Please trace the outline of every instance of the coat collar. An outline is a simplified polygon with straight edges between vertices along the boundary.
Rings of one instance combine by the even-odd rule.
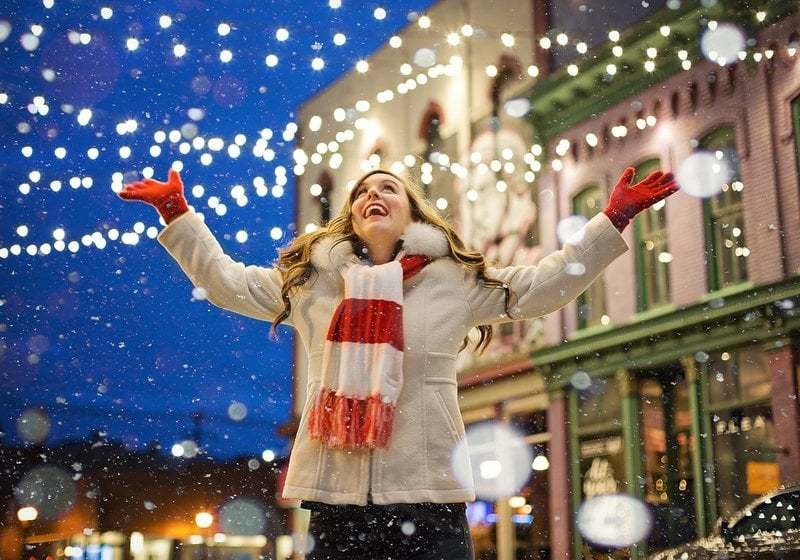
[[[424,255],[434,258],[444,257],[450,253],[449,244],[446,236],[438,227],[422,222],[411,222],[401,237],[403,245],[395,260],[407,255]],[[360,262],[359,257],[355,254],[352,242],[348,240],[334,245],[335,239],[331,236],[322,238],[313,245],[311,255],[311,263],[318,269],[343,271],[349,264],[356,264]]]

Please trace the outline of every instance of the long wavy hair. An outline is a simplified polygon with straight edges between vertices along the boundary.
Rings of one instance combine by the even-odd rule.
[[[291,309],[291,296],[312,277],[314,268],[310,260],[313,244],[324,237],[334,237],[334,245],[344,242],[350,241],[354,247],[362,247],[363,243],[353,231],[351,210],[358,187],[368,177],[378,173],[390,175],[403,185],[409,200],[412,220],[429,224],[441,230],[448,240],[451,257],[469,269],[475,271],[480,283],[487,288],[504,290],[504,305],[507,316],[512,319],[509,309],[512,293],[509,286],[498,280],[487,277],[485,273],[488,263],[483,253],[466,249],[463,242],[454,230],[426,198],[421,188],[412,181],[403,179],[388,171],[377,169],[369,172],[360,177],[349,194],[340,212],[325,225],[314,231],[298,235],[287,247],[279,249],[276,266],[281,273],[283,281],[281,291],[284,308],[272,323],[270,336],[274,337],[278,325],[289,316]],[[493,325],[481,325],[477,327],[480,333],[480,337],[474,349],[482,354],[493,338]],[[469,344],[469,336],[466,336],[460,348],[459,352]]]

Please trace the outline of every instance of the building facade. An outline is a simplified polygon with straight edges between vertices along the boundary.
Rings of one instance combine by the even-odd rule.
[[[534,449],[531,478],[516,496],[472,505],[473,533],[479,558],[580,558],[593,554],[573,523],[580,505],[595,495],[616,492],[631,494],[649,505],[654,526],[646,543],[614,553],[620,558],[635,557],[709,533],[716,520],[780,484],[800,481],[800,410],[798,406],[798,309],[800,298],[800,200],[797,193],[800,158],[800,20],[796,2],[648,2],[605,2],[603,7],[559,0],[474,4],[443,1],[431,8],[427,28],[415,23],[398,35],[411,65],[425,48],[450,65],[421,81],[417,69],[413,91],[391,45],[370,57],[368,74],[350,74],[304,105],[299,115],[305,153],[326,151],[298,177],[298,229],[314,227],[338,210],[351,182],[366,169],[384,166],[417,179],[467,242],[499,265],[531,264],[558,248],[565,232],[601,210],[624,167],[635,166],[639,177],[657,168],[677,170],[685,190],[638,216],[623,233],[630,247],[576,302],[543,318],[498,326],[490,351],[479,357],[464,351],[459,355],[461,408],[466,425],[493,420],[513,425]],[[721,25],[738,29],[745,39],[732,65],[709,47]],[[302,404],[304,380],[298,376],[296,395]],[[322,128],[309,130],[314,116],[322,118]]]

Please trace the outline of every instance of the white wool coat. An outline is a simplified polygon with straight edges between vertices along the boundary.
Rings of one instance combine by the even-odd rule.
[[[320,386],[322,353],[330,320],[343,295],[342,268],[358,259],[349,240],[332,247],[332,239],[320,239],[312,249],[312,263],[316,272],[292,300],[291,314],[284,323],[295,328],[308,356],[307,394],[284,485],[283,497],[337,504],[366,505],[369,495],[375,504],[428,502],[449,503],[475,500],[475,493],[468,453],[453,453],[463,443],[465,432],[457,398],[456,353],[469,330],[479,325],[504,323],[510,320],[504,309],[504,290],[481,285],[474,273],[447,255],[448,246],[443,233],[429,224],[411,223],[403,236],[405,253],[439,257],[414,276],[404,281],[403,327],[405,344],[403,363],[403,387],[397,403],[392,439],[387,449],[333,450],[308,437],[306,424],[313,397]],[[259,320],[272,321],[282,310],[280,273],[275,268],[243,264],[227,256],[203,220],[191,210],[173,220],[157,237],[195,286],[205,288],[210,304]],[[486,275],[507,283],[513,292],[511,314],[514,319],[528,319],[554,312],[581,294],[610,263],[630,248],[605,214],[600,212],[561,248],[541,259],[536,265],[487,268]]]

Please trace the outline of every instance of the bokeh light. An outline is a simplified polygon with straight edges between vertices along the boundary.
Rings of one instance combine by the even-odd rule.
[[[531,466],[533,458],[532,450],[522,434],[512,427],[503,423],[489,421],[470,426],[466,431],[466,437],[459,441],[453,451],[451,461],[455,478],[463,485],[470,486],[474,483],[478,498],[494,500],[517,494],[531,476]],[[471,470],[466,470],[465,465],[471,465]]]
[[[743,31],[737,25],[730,23],[712,23],[703,34],[701,42],[701,50],[706,58],[721,65],[732,64],[738,62],[739,53],[745,50],[746,46],[746,37]]]
[[[251,499],[243,498],[237,498],[222,505],[218,512],[219,522],[222,530],[226,533],[237,535],[255,535],[262,534],[267,524],[267,517],[264,504]]]
[[[75,485],[70,474],[55,465],[46,464],[37,466],[25,473],[14,488],[15,499],[20,506],[33,506],[38,510],[40,518],[50,520],[61,518],[69,512],[76,503],[77,495]]]
[[[679,166],[676,176],[677,181],[682,190],[692,196],[703,198],[709,198],[721,192],[723,188],[732,178],[732,171],[722,152],[697,151],[688,156]]]
[[[508,100],[504,105],[504,109],[509,116],[516,118],[520,118],[526,115],[529,111],[531,107],[530,100],[523,97]]]
[[[17,420],[16,426],[19,437],[24,441],[30,443],[42,443],[50,432],[51,422],[49,417],[43,410],[36,408],[32,408],[23,412]]]
[[[564,218],[559,221],[557,227],[557,237],[562,244],[566,243],[569,241],[577,241],[583,238],[584,228],[588,221],[583,215],[573,215]]]
[[[605,494],[590,498],[579,507],[576,518],[577,527],[584,539],[598,546],[610,548],[620,548],[627,547],[644,540],[651,532],[653,525],[652,515],[648,507],[641,501],[634,497],[624,494]]]

